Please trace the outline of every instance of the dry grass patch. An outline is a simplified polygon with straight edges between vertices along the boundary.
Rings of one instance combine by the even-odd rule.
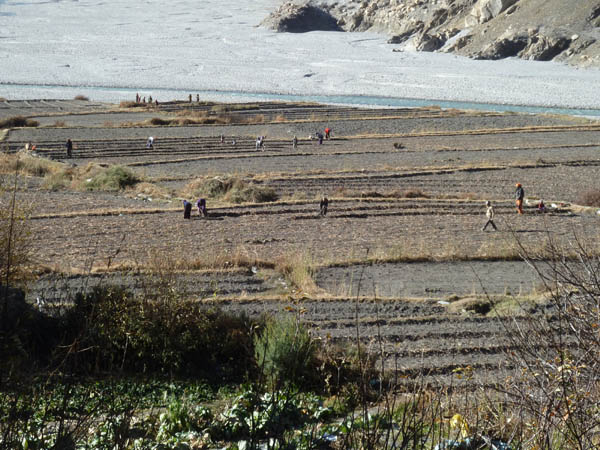
[[[578,198],[576,203],[580,205],[588,206],[593,207],[600,207],[600,190],[596,189],[592,189],[582,193]]]
[[[6,128],[29,127],[35,127],[39,126],[39,122],[34,120],[28,119],[23,116],[14,116],[0,121],[0,128]]]
[[[259,203],[276,201],[278,197],[274,190],[270,188],[236,176],[227,176],[223,177],[217,177],[197,179],[187,184],[181,193],[182,196],[188,198],[195,198],[197,197],[219,199],[225,202],[236,203]]]
[[[301,253],[295,253],[282,256],[277,260],[275,269],[283,275],[291,284],[304,293],[309,294],[313,294],[319,291],[314,278],[316,271],[316,267],[313,261],[307,254]]]
[[[33,155],[23,150],[15,154],[0,153],[0,173],[17,173],[28,176],[42,177],[57,173],[64,169],[66,167],[64,164]]]
[[[81,95],[76,95],[74,98],[74,100],[85,101],[89,101],[89,98],[87,96]]]

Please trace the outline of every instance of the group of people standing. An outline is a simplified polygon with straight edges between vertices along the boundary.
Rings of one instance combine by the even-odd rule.
[[[516,183],[515,198],[517,213],[521,215],[524,214],[523,209],[523,204],[525,193],[521,183]],[[490,201],[486,201],[486,213],[487,221],[483,227],[482,226],[482,231],[485,231],[488,226],[491,225],[495,231],[497,227],[494,222],[494,218],[495,214],[494,209]],[[544,213],[546,212],[546,206],[541,198],[537,206],[537,212]]]

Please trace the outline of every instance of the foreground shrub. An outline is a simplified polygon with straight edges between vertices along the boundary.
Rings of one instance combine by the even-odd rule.
[[[317,345],[306,327],[293,317],[288,316],[280,319],[269,321],[261,334],[256,336],[254,342],[256,361],[266,377],[279,385],[284,384],[294,384],[301,385],[312,380],[316,370],[316,357]]]
[[[74,100],[85,101],[89,101],[89,98],[87,96],[81,95],[76,95],[74,98]]]
[[[87,348],[86,352],[79,353],[69,350],[71,370],[89,372],[122,370],[134,373],[152,373],[177,374],[189,376],[198,375],[213,379],[234,378],[241,377],[253,369],[251,331],[252,323],[246,317],[229,315],[214,309],[210,309],[195,301],[181,299],[174,295],[160,292],[155,299],[134,297],[131,293],[119,287],[96,288],[88,295],[78,295],[73,308],[68,311],[65,323],[65,331],[71,336],[65,341],[76,343],[76,348]]]
[[[0,128],[29,127],[37,127],[39,124],[39,122],[34,120],[28,119],[22,116],[14,116],[4,120],[0,120]]]

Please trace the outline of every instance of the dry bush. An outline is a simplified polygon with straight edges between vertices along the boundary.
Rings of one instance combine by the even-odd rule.
[[[0,153],[0,173],[13,173],[17,170],[19,174],[31,176],[42,177],[61,171],[66,167],[64,164],[33,155],[24,151],[19,151],[18,153],[12,154]]]
[[[274,122],[285,122],[287,120],[285,116],[286,115],[280,114],[273,119]]]
[[[74,98],[74,100],[85,101],[89,101],[89,98],[87,96],[81,95],[76,95]]]
[[[0,129],[3,128],[29,127],[35,127],[39,126],[39,122],[34,120],[28,119],[23,116],[14,116],[0,121]]]
[[[218,198],[231,203],[259,203],[275,201],[279,198],[274,190],[268,187],[262,186],[251,181],[245,180],[236,176],[230,176],[226,177],[216,177],[205,179],[197,179],[192,181],[185,186],[181,193],[183,197],[191,197]]]
[[[67,126],[65,121],[59,120],[58,120],[52,125],[55,127],[65,127]]]
[[[304,293],[314,293],[318,291],[318,288],[314,279],[316,269],[312,260],[307,254],[299,253],[295,253],[293,254],[283,255],[277,259],[275,269],[283,275],[291,284]]]
[[[162,126],[169,125],[174,122],[170,119],[164,119],[156,117],[151,119],[150,118],[149,122],[151,125],[158,126]]]
[[[600,207],[600,190],[594,189],[582,193],[577,199],[576,203],[585,206]]]
[[[122,101],[119,103],[119,107],[122,108],[127,108],[144,107],[147,105],[146,104],[138,102],[132,101]]]
[[[130,190],[136,194],[142,194],[148,197],[157,198],[170,198],[171,196],[167,188],[157,185],[153,183],[145,182],[137,182]]]
[[[30,210],[18,201],[18,193],[17,174],[12,177],[0,177],[0,286],[12,286],[16,282],[28,278],[30,271],[29,265],[33,260],[34,251],[33,240],[28,220]]]
[[[526,426],[526,437],[523,441],[524,448],[581,449],[598,448],[600,423],[600,346],[600,262],[596,254],[595,243],[588,243],[575,233],[567,246],[558,244],[549,237],[544,255],[540,255],[530,251],[528,247],[517,241],[526,261],[536,272],[550,294],[548,304],[542,313],[538,310],[528,315],[522,320],[508,327],[512,350],[505,355],[508,361],[516,370],[499,389],[509,402],[521,411],[522,420]]]

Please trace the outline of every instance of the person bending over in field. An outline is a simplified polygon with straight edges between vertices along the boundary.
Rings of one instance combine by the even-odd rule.
[[[198,211],[199,216],[202,217],[207,217],[206,200],[203,198],[199,198],[196,204]]]
[[[494,230],[497,231],[497,228],[494,222],[494,210],[492,206],[490,201],[486,201],[486,208],[487,206],[486,213],[487,221],[485,225],[483,226],[482,231],[486,230],[487,226],[491,224]]]

